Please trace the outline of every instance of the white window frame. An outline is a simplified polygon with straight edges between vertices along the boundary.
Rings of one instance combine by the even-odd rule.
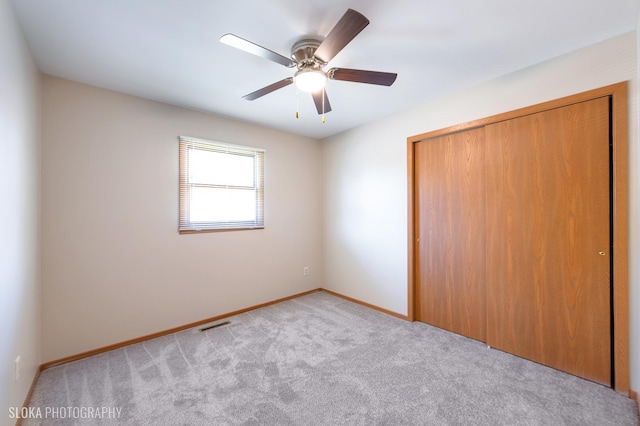
[[[193,233],[235,230],[260,229],[264,228],[264,164],[265,150],[263,149],[212,141],[184,136],[179,136],[179,233]],[[197,187],[204,188],[226,189],[234,191],[241,190],[253,191],[255,195],[255,220],[228,220],[191,222],[192,189]],[[189,156],[193,149],[219,153],[227,155],[237,155],[254,158],[254,165],[253,186],[232,186],[224,184],[215,184],[193,181]]]

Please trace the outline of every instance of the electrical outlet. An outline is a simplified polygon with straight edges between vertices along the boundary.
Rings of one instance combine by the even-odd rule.
[[[15,369],[14,373],[15,381],[18,381],[21,371],[21,357],[19,356],[17,356],[14,364]]]
[[[304,276],[309,276],[309,267],[304,267],[303,272]]]

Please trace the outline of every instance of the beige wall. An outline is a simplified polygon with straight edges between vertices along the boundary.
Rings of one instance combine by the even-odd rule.
[[[2,227],[0,237],[0,424],[8,417],[8,407],[22,406],[40,360],[40,311],[38,273],[38,229],[40,124],[39,111],[40,77],[7,0],[0,0],[0,136],[0,221]],[[21,377],[16,381],[14,377],[14,361],[18,355],[22,358]]]
[[[318,141],[212,115],[184,109],[47,76],[43,80],[42,222],[43,328],[43,358],[48,361],[156,332],[316,288],[321,287],[321,153]],[[266,149],[265,164],[265,230],[178,235],[178,135],[183,135]],[[304,266],[310,267],[310,276],[303,276]]]
[[[632,32],[508,75],[471,89],[426,103],[420,106],[327,139],[323,142],[324,216],[324,282],[326,288],[402,314],[407,314],[407,194],[406,137],[531,105],[627,80],[631,80],[630,93],[630,232],[631,354],[632,389],[640,390],[640,267],[636,260],[640,258],[640,184],[638,174],[640,163],[638,131],[638,99],[637,38]]]

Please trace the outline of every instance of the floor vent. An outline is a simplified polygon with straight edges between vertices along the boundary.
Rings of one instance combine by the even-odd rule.
[[[211,325],[206,327],[201,328],[200,331],[204,331],[219,327],[230,324],[230,321],[226,321],[221,323]]]

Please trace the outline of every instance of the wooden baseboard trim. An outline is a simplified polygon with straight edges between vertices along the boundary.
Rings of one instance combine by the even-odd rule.
[[[43,369],[42,365],[40,365],[36,370],[31,385],[23,403],[22,407],[28,407],[29,405],[30,400],[35,388],[35,386],[39,378],[40,374]],[[15,426],[21,426],[22,422],[22,418],[21,417],[16,420]]]
[[[629,391],[629,397],[635,401],[637,405],[639,417],[640,415],[640,395],[635,391],[631,389]]]
[[[40,370],[45,370],[52,367],[64,364],[120,348],[145,341],[188,329],[247,312],[307,295],[321,291],[319,288],[308,291],[283,298],[234,311],[191,323],[166,330],[106,346],[74,355],[47,362],[42,364]]]
[[[318,288],[309,291],[249,307],[216,316],[166,330],[102,347],[88,351],[44,363],[40,367],[38,374],[42,371],[52,367],[75,361],[134,344],[138,343],[195,327],[261,308],[293,299],[321,291],[343,299],[389,315],[408,321],[410,319],[406,316],[386,309],[322,288]]]
[[[395,312],[391,311],[385,309],[350,297],[343,295],[327,289],[321,288],[320,291],[325,292],[332,295],[343,299],[366,307],[404,320],[409,322],[409,317]]]

